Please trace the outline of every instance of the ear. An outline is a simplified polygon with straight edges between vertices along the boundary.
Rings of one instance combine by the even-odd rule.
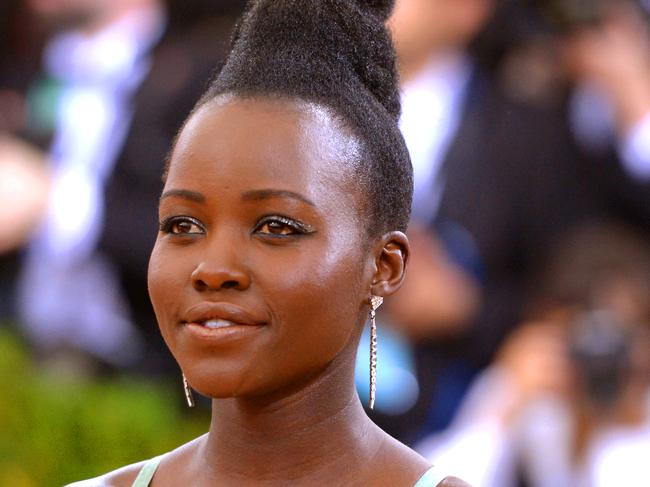
[[[371,291],[373,295],[384,297],[389,296],[396,292],[401,286],[404,279],[410,252],[410,247],[408,239],[403,232],[394,231],[383,235],[375,247],[375,261],[374,272],[371,283]]]

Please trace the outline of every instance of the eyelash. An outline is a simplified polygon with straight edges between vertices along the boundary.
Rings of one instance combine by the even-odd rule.
[[[307,225],[292,219],[278,215],[270,215],[260,218],[252,233],[258,233],[267,237],[276,238],[288,238],[313,233],[313,230]],[[173,216],[163,220],[159,225],[159,230],[166,234],[177,236],[183,236],[200,234],[205,233],[205,228],[201,222],[193,217],[185,216]],[[292,233],[284,234],[275,234],[268,232],[258,232],[262,228],[269,223],[279,223],[292,230]],[[199,228],[202,232],[173,232],[173,226],[180,223],[189,223]]]
[[[160,231],[166,234],[175,235],[194,235],[200,232],[183,232],[177,233],[172,231],[174,225],[180,223],[189,223],[198,227],[201,229],[201,233],[205,233],[205,229],[201,222],[194,218],[187,216],[173,216],[163,220],[159,226]]]
[[[298,221],[278,215],[269,215],[260,219],[255,227],[254,232],[266,236],[273,238],[288,238],[313,233],[313,230],[308,226]],[[275,234],[267,232],[259,232],[259,229],[270,223],[279,223],[292,230],[293,233],[285,234]]]

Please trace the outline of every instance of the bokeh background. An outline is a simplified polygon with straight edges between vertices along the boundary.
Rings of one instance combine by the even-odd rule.
[[[410,236],[413,253],[406,285],[380,311],[378,390],[374,421],[442,467],[478,486],[650,486],[650,154],[650,6],[645,0],[398,0],[389,24],[396,41],[404,109],[400,123],[414,164],[415,193]],[[157,228],[156,209],[163,168],[172,139],[226,54],[230,33],[244,2],[234,0],[4,0],[0,5],[0,485],[22,486],[61,485],[165,452],[208,430],[209,402],[201,398],[196,409],[185,408],[179,372],[160,338],[146,292],[146,266]],[[357,379],[360,398],[367,398],[368,336],[359,348]]]

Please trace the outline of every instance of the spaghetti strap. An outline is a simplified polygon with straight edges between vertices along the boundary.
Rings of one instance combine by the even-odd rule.
[[[424,473],[416,483],[413,487],[435,487],[447,477],[447,475],[441,473],[434,467],[432,467]]]
[[[148,487],[155,473],[162,458],[162,454],[161,456],[155,457],[145,463],[131,487]]]

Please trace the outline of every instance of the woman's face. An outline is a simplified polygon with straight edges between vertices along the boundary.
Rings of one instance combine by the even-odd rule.
[[[356,139],[340,128],[325,110],[305,103],[223,97],[203,107],[191,117],[177,141],[159,208],[161,227],[149,264],[149,290],[163,337],[193,387],[211,397],[249,397],[281,391],[317,376],[335,360],[352,360],[358,330],[366,314],[374,263],[365,238],[365,226],[360,217],[362,200],[354,186],[354,164],[359,154]]]

